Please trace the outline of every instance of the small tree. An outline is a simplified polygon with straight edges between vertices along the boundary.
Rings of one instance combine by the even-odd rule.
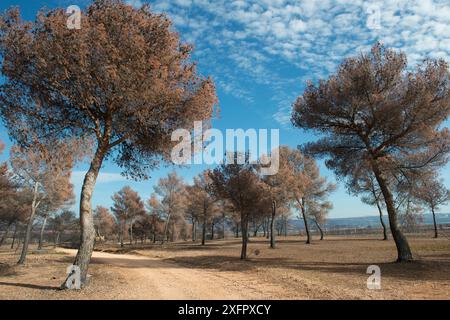
[[[298,98],[293,107],[292,121],[296,127],[314,131],[323,137],[319,141],[306,144],[305,151],[314,156],[327,158],[326,165],[341,177],[350,179],[357,168],[363,166],[372,172],[382,193],[389,217],[390,228],[397,247],[398,262],[414,260],[407,240],[399,227],[392,187],[388,182],[392,176],[400,177],[410,171],[441,166],[447,162],[447,155],[450,145],[450,135],[447,129],[439,127],[450,113],[450,97],[448,64],[442,60],[427,60],[413,71],[407,70],[407,60],[405,54],[386,49],[379,43],[372,48],[370,53],[347,59],[342,63],[337,72],[327,80],[320,80],[318,87],[310,82],[302,97]]]
[[[205,245],[206,239],[207,225],[212,223],[214,218],[219,214],[219,206],[216,204],[217,200],[214,195],[213,182],[210,176],[212,171],[207,170],[195,177],[193,185],[186,188],[186,195],[190,213],[191,212],[196,212],[195,219],[200,221],[202,225],[202,238],[201,245]]]
[[[82,26],[80,30],[67,28],[67,16],[64,9],[41,11],[34,22],[22,21],[18,9],[11,9],[0,17],[0,53],[1,73],[6,82],[0,87],[0,113],[5,121],[11,137],[21,144],[27,144],[30,131],[41,139],[51,137],[57,139],[72,138],[93,141],[94,153],[83,183],[80,200],[81,244],[74,262],[81,270],[81,282],[84,287],[95,238],[95,232],[91,204],[95,183],[105,158],[112,158],[128,176],[135,178],[148,178],[147,171],[156,167],[160,159],[169,159],[172,146],[171,135],[174,130],[180,128],[192,129],[194,121],[202,121],[206,124],[211,117],[217,100],[212,79],[197,76],[195,65],[190,59],[193,46],[181,43],[170,21],[165,15],[152,13],[147,5],[139,10],[119,0],[95,0],[81,15]]]
[[[169,232],[172,236],[172,241],[174,237],[176,229],[176,224],[180,222],[180,220],[184,220],[184,210],[186,202],[185,193],[185,185],[182,178],[177,175],[176,172],[172,172],[165,178],[161,178],[158,183],[154,188],[155,192],[161,199],[160,203],[161,205],[160,210],[163,216],[163,220],[165,220],[164,234],[162,239],[162,243],[169,240]]]
[[[133,242],[133,227],[136,220],[141,215],[145,214],[144,204],[139,195],[136,191],[132,190],[129,186],[126,186],[118,192],[113,195],[113,206],[111,210],[116,217],[119,223],[119,236],[121,245],[123,248],[124,231],[127,230],[129,235],[130,246]]]
[[[97,236],[100,240],[105,239],[106,240],[113,235],[117,228],[116,220],[107,207],[97,206],[94,211],[94,224],[96,231]]]
[[[34,221],[37,210],[41,205],[45,203],[46,209],[50,211],[55,211],[73,198],[73,187],[70,181],[71,171],[73,164],[73,156],[68,145],[60,143],[55,143],[47,146],[36,144],[34,148],[27,149],[16,146],[11,149],[11,164],[14,173],[21,186],[29,191],[31,195],[30,212],[28,219],[26,232],[21,255],[18,264],[24,264],[27,253]]]
[[[382,193],[376,182],[374,175],[369,171],[364,168],[359,168],[361,169],[359,173],[354,173],[353,178],[351,184],[353,185],[349,188],[355,195],[362,196],[362,201],[367,204],[371,206],[376,206],[378,210],[379,214],[380,223],[383,229],[383,240],[388,240],[387,228],[384,222],[383,217],[383,205],[384,201]]]
[[[246,155],[246,164],[238,164],[237,160],[240,154],[234,152],[234,162],[229,164],[224,163],[213,171],[210,175],[213,182],[215,194],[219,197],[228,200],[233,209],[239,216],[242,239],[241,259],[247,259],[248,230],[249,218],[254,212],[255,204],[262,198],[263,190],[262,182],[257,174],[255,165],[249,163],[248,155]]]
[[[444,205],[450,201],[450,192],[440,180],[433,174],[429,174],[422,177],[417,183],[413,191],[415,196],[425,205],[431,210],[433,218],[434,230],[434,237],[438,239],[438,229],[436,217],[436,210],[438,210],[441,205]]]

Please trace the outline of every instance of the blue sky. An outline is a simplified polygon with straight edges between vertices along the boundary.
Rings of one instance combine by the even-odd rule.
[[[292,127],[289,120],[291,104],[302,93],[306,81],[324,78],[335,71],[336,67],[343,58],[368,50],[376,41],[381,40],[389,47],[400,48],[407,53],[411,66],[426,56],[450,60],[450,6],[448,1],[414,0],[364,2],[360,0],[252,0],[248,1],[232,0],[199,0],[143,1],[128,1],[136,7],[148,1],[155,11],[167,13],[173,20],[175,29],[180,32],[183,40],[193,43],[196,49],[194,57],[202,74],[212,76],[216,83],[220,102],[220,117],[214,121],[214,127],[222,130],[235,128],[280,129],[280,142],[294,147],[315,137]],[[151,195],[154,183],[175,168],[166,165],[152,172],[150,181],[141,182],[126,181],[120,174],[120,169],[110,163],[105,163],[94,193],[93,205],[111,206],[111,195],[127,184],[133,187],[146,199]],[[350,217],[376,214],[376,209],[365,205],[357,198],[348,195],[341,184],[331,198],[335,206],[329,217]],[[83,8],[90,2],[85,0],[36,1],[14,0],[2,0],[0,7],[2,11],[11,6],[19,6],[25,19],[33,19],[38,9],[45,6],[50,8],[77,5]],[[176,170],[188,181],[206,167],[200,165]],[[73,180],[78,196],[86,164],[81,164],[75,169]],[[450,166],[442,171],[446,184],[450,187]],[[4,128],[0,126],[0,139],[10,144]],[[322,172],[333,181],[336,177],[321,164]],[[380,17],[378,28],[369,28],[372,21],[376,21]],[[8,151],[0,159],[6,160]],[[443,211],[450,211],[450,207],[444,207]],[[375,12],[380,7],[379,15]]]

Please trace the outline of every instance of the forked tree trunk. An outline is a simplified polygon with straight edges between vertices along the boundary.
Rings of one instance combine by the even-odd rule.
[[[320,240],[323,240],[324,238],[324,234],[322,229],[320,225],[317,221],[318,220],[314,220],[315,223],[320,233]]]
[[[89,169],[85,176],[81,192],[80,203],[80,224],[81,228],[80,245],[73,265],[80,267],[80,278],[81,286],[83,287],[87,285],[86,281],[87,279],[88,269],[94,247],[95,237],[95,232],[92,208],[92,197],[95,185],[104,157],[106,151],[99,146],[92,161]],[[69,275],[65,282],[62,284],[62,288],[69,288],[66,282],[71,279]]]
[[[248,221],[246,217],[242,216],[241,219],[241,227],[242,241],[241,260],[243,260],[247,259],[247,254],[248,234]]]
[[[406,238],[402,232],[399,226],[397,215],[392,194],[385,179],[382,175],[376,163],[372,162],[372,168],[383,195],[385,201],[388,214],[391,232],[397,248],[398,257],[397,262],[408,262],[413,261],[413,256],[410,247]]]
[[[301,200],[301,202],[298,198],[297,200],[301,208],[301,211],[304,222],[305,229],[307,237],[306,245],[307,244],[311,244],[311,237],[308,223],[305,210],[305,206],[304,199]]]
[[[438,238],[438,230],[436,216],[434,207],[430,208],[432,209],[432,213],[434,226],[434,231],[435,233],[434,238]]]
[[[381,207],[375,190],[372,183],[372,195],[373,195],[379,212],[380,222],[383,228],[383,234],[384,238],[383,239],[384,241],[388,240],[387,229],[383,219],[383,212]]]
[[[14,246],[16,238],[18,226],[18,222],[15,223],[15,224],[13,236],[11,246],[10,248],[11,250],[14,249]]]
[[[48,216],[46,216],[45,215],[44,220],[41,227],[39,240],[38,249],[39,250],[43,249],[42,248],[43,242],[43,238],[46,224]]]
[[[32,226],[33,228],[33,223],[37,207],[39,206],[39,201],[37,200],[38,192],[38,182],[35,182],[34,187],[33,194],[33,198],[31,206],[31,211],[29,219],[27,226],[25,237],[21,254],[20,258],[18,262],[19,265],[23,265],[25,262],[26,257],[31,236]]]
[[[387,228],[384,222],[383,217],[383,213],[381,208],[378,202],[378,200],[376,200],[377,205],[379,212],[380,222],[383,228],[383,239],[384,241],[388,240],[387,229]]]

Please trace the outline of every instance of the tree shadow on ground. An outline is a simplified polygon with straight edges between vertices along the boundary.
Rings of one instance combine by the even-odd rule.
[[[0,282],[0,288],[3,286],[10,286],[28,288],[33,289],[44,290],[48,290],[55,291],[59,289],[59,287],[47,286],[43,285],[39,285],[23,283],[16,283],[4,282]]]

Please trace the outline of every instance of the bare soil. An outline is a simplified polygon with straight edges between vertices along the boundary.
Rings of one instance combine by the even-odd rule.
[[[315,240],[312,245],[306,245],[300,237],[278,238],[277,249],[269,249],[267,240],[262,238],[252,238],[249,248],[250,258],[246,261],[239,260],[240,244],[239,239],[218,240],[209,242],[203,247],[196,243],[189,242],[161,245],[146,244],[122,248],[111,244],[97,246],[89,272],[92,276],[91,285],[80,291],[62,291],[57,289],[64,279],[67,266],[71,264],[76,251],[63,248],[32,251],[23,267],[15,266],[19,254],[4,249],[0,251],[0,299],[220,299],[450,299],[450,239],[409,238],[417,261],[405,264],[395,263],[396,251],[393,241],[382,241],[373,237],[346,238],[340,237],[330,237],[322,241]],[[376,264],[382,269],[382,290],[367,290],[367,267]]]

